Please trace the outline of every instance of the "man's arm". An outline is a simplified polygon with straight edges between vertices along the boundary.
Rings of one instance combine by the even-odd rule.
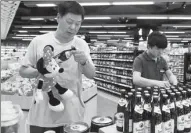
[[[38,77],[39,73],[38,70],[30,66],[21,66],[19,72],[20,76],[24,78],[34,78]]]
[[[143,87],[152,87],[156,86],[163,87],[170,87],[170,85],[168,81],[160,81],[156,80],[148,79],[141,77],[141,73],[137,71],[134,71],[133,74],[133,83],[138,86]]]
[[[87,78],[92,79],[94,76],[95,78],[95,66],[91,63],[88,61],[84,64],[86,65],[82,65],[82,72]]]
[[[174,85],[177,85],[178,82],[176,76],[171,72],[172,71],[168,69],[166,72],[166,75],[170,83]]]

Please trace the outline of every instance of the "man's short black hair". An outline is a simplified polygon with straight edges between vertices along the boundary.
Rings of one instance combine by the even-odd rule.
[[[155,47],[163,49],[167,48],[168,43],[167,45],[167,39],[165,35],[157,31],[155,31],[151,33],[148,37],[148,46],[152,48],[152,47],[157,46]]]
[[[78,2],[74,1],[62,1],[64,2],[60,2],[58,5],[58,13],[62,16],[66,15],[68,13],[72,13],[77,15],[81,15],[82,17],[82,21],[84,19],[85,11],[84,9]]]

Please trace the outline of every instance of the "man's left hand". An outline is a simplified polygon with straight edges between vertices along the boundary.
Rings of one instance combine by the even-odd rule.
[[[70,52],[73,54],[74,58],[75,61],[83,65],[83,63],[84,65],[87,60],[88,59],[87,56],[86,56],[84,51],[74,50]]]

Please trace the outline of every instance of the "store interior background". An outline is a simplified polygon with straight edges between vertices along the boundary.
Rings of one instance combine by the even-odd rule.
[[[84,88],[88,89],[92,87],[97,89],[93,94],[89,94],[89,98],[96,96],[97,110],[94,115],[109,116],[113,117],[116,110],[119,97],[119,91],[121,88],[130,89],[132,88],[132,75],[118,74],[120,76],[113,76],[117,74],[107,74],[107,69],[100,68],[105,64],[97,64],[100,58],[104,58],[106,60],[107,57],[101,57],[97,52],[109,51],[114,54],[119,54],[115,51],[124,51],[120,54],[124,54],[127,51],[132,51],[135,47],[139,50],[145,50],[148,34],[153,31],[160,31],[165,34],[168,40],[167,56],[168,62],[179,81],[183,81],[185,78],[184,63],[184,53],[190,52],[191,42],[191,0],[155,0],[151,1],[147,0],[141,0],[137,1],[129,0],[115,0],[100,1],[81,0],[77,1],[85,8],[86,15],[78,34],[77,35],[85,40],[90,46],[92,57],[97,69],[96,78],[90,82],[86,79],[86,84]],[[32,93],[30,86],[31,81],[27,79],[23,80],[18,74],[19,63],[27,51],[27,46],[34,37],[48,32],[55,31],[57,26],[56,16],[57,14],[56,7],[57,1],[1,1],[1,85],[7,87],[1,87],[3,99],[0,100],[14,100],[15,104],[20,104],[26,117],[29,107],[28,103],[22,103],[24,102],[31,101]],[[103,76],[115,77],[116,81],[108,87],[106,83],[110,80]],[[20,133],[22,133],[24,129],[24,118],[21,122]],[[127,73],[132,70],[132,63],[128,69],[127,67]],[[128,84],[123,84],[122,79],[128,80]],[[109,68],[119,68],[119,70],[124,68],[119,66],[113,67],[113,66]],[[123,61],[124,57],[118,57],[119,61]],[[130,61],[130,63],[134,54],[132,53]],[[47,8],[45,4],[50,4]],[[124,58],[128,61],[128,56]],[[19,80],[15,78],[19,76]],[[110,60],[115,62],[117,60]],[[108,80],[103,80],[103,78]]]

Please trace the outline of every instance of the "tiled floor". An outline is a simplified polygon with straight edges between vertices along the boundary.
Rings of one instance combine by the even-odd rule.
[[[104,92],[100,91],[98,91],[98,98],[97,96],[98,101],[97,104],[98,102],[97,109],[97,115],[102,116],[109,116],[113,118],[114,115],[116,111],[117,107],[117,103],[119,98],[116,97],[108,94]],[[21,120],[20,125],[19,132],[17,133],[25,133],[24,130],[26,117],[28,113],[26,112],[24,112],[24,117],[22,121]]]

